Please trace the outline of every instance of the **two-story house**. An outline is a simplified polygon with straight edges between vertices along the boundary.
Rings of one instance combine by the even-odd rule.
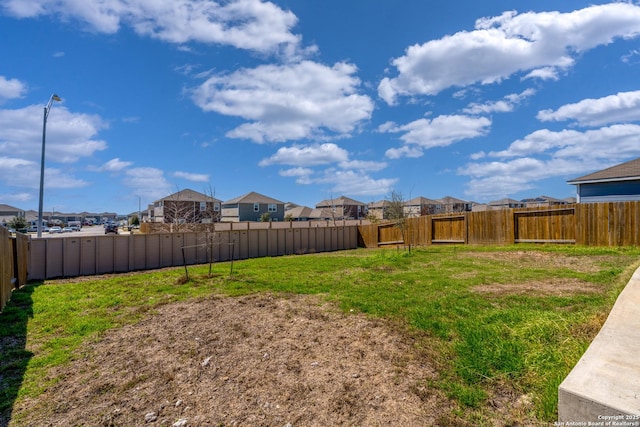
[[[220,220],[221,201],[217,199],[195,191],[190,189],[185,189],[172,194],[153,203],[152,214],[152,221],[157,222],[181,224],[186,223],[203,223],[216,222]]]
[[[344,196],[341,196],[337,198],[324,200],[316,204],[316,209],[326,210],[330,210],[333,219],[339,220],[362,219],[366,217],[367,213],[367,208],[366,204]]]
[[[222,213],[221,222],[262,221],[266,219],[272,221],[284,221],[285,211],[285,203],[267,196],[255,192],[251,192],[244,195],[226,201],[222,203]]]

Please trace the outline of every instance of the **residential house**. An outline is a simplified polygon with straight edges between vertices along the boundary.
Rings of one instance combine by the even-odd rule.
[[[539,196],[535,198],[531,198],[523,199],[522,201],[527,208],[536,207],[545,207],[567,205],[567,201],[543,195],[544,196]]]
[[[265,218],[264,214],[268,214],[269,221],[284,221],[285,213],[285,203],[267,196],[255,192],[251,192],[246,194],[224,202],[222,204],[222,222],[229,222],[254,221],[261,221]]]
[[[209,223],[220,219],[221,204],[220,200],[189,189],[184,189],[154,202],[153,205],[151,221],[156,222],[181,224],[186,223]]]
[[[614,166],[568,181],[568,184],[576,185],[578,203],[608,202],[625,201],[636,201],[640,200],[640,158],[633,160]]]
[[[472,202],[466,201],[449,196],[447,196],[440,199],[435,200],[436,204],[434,213],[448,213],[467,212],[471,212],[473,204]]]
[[[504,198],[499,200],[489,202],[488,205],[493,208],[502,209],[509,209],[522,208],[526,207],[526,202],[509,198]]]
[[[341,196],[337,198],[324,200],[315,205],[317,209],[330,209],[332,212],[332,219],[340,220],[357,219],[364,219],[367,214],[367,208],[366,204],[344,196]]]
[[[387,219],[387,210],[389,206],[390,202],[384,199],[379,201],[369,203],[367,207],[368,212],[368,216],[372,218],[379,219],[377,220]]]
[[[336,220],[337,218],[333,209],[329,208],[314,208],[309,215],[309,219],[312,220],[323,221],[327,221]]]
[[[412,199],[404,203],[404,213],[406,217],[417,217],[427,215],[431,215],[436,213],[436,208],[440,203],[440,202],[420,196]]]
[[[308,207],[289,204],[285,211],[285,220],[298,221],[309,221],[311,218],[312,208]]]
[[[0,223],[5,224],[5,225],[14,220],[14,218],[18,217],[22,218],[26,218],[25,212],[19,209],[9,205],[4,204],[0,204]]]

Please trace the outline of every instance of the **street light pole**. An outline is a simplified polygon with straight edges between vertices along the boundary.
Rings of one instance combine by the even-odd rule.
[[[37,228],[37,236],[38,238],[42,237],[43,206],[44,181],[45,159],[45,148],[46,126],[47,120],[53,101],[61,102],[61,98],[55,93],[51,95],[51,96],[46,107],[44,107],[43,124],[42,145],[40,178],[39,201],[38,221]]]

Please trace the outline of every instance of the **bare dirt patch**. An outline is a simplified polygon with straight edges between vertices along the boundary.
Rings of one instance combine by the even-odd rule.
[[[554,253],[530,251],[517,251],[509,252],[501,251],[499,252],[468,252],[463,255],[466,257],[487,259],[505,262],[513,263],[519,266],[526,267],[544,266],[546,268],[564,268],[583,273],[595,273],[601,270],[598,264],[608,262],[620,262],[620,256],[600,256],[596,257],[592,256],[587,257],[573,256],[568,256]]]
[[[491,294],[495,294],[499,296],[510,295],[549,296],[564,296],[573,295],[579,293],[595,293],[603,291],[599,287],[591,283],[571,278],[555,278],[544,281],[529,281],[525,283],[509,284],[486,284],[473,287],[474,292]]]
[[[426,381],[436,376],[427,356],[417,351],[411,338],[385,322],[357,314],[346,315],[318,297],[298,296],[278,298],[266,294],[237,298],[213,298],[163,306],[155,314],[136,324],[113,330],[83,349],[77,360],[51,374],[61,380],[32,402],[23,402],[13,412],[20,425],[52,425],[123,426],[143,425],[196,426],[281,426],[376,425],[419,426],[437,424],[450,419],[452,406],[446,399],[426,387]]]

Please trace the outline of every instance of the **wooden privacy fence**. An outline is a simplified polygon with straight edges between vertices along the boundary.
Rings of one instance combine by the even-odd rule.
[[[27,282],[28,254],[29,241],[27,236],[19,234],[13,238],[6,227],[0,227],[0,312],[4,309],[5,305],[9,301],[12,291]]]
[[[322,252],[358,248],[358,232],[355,226],[275,229],[253,229],[233,231],[167,233],[124,235],[89,236],[31,239],[29,255],[29,280],[40,280],[59,277],[70,277],[154,269],[158,268],[206,263],[210,260],[225,261],[251,258]]]
[[[367,247],[375,247],[392,244],[426,245],[448,243],[475,244],[551,243],[593,246],[640,246],[640,202],[614,202],[612,203],[576,204],[559,207],[507,209],[452,214],[432,215],[407,219],[403,238],[400,228],[391,223],[364,225],[358,227],[363,245]]]

